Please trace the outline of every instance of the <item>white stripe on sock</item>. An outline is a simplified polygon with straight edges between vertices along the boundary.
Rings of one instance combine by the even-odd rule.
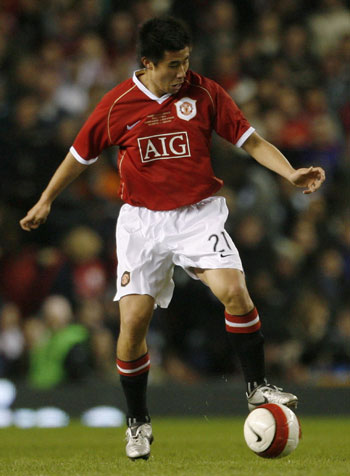
[[[124,373],[131,374],[143,369],[149,365],[150,365],[150,358],[146,363],[134,369],[125,369],[121,367],[117,364],[117,367],[120,372]]]
[[[259,321],[259,317],[258,315],[255,319],[246,323],[235,323],[231,322],[226,319],[225,320],[226,325],[227,325],[230,327],[234,327],[243,328],[250,327],[258,323]]]

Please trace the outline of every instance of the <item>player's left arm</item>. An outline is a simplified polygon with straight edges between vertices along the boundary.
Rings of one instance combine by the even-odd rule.
[[[286,158],[278,149],[255,132],[245,141],[245,142],[242,146],[243,149],[262,165],[285,178],[295,186],[306,188],[303,192],[305,194],[309,194],[319,189],[325,179],[325,171],[320,167],[314,167],[294,169]]]

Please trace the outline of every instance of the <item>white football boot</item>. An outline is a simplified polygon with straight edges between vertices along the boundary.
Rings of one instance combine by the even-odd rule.
[[[246,393],[247,398],[248,402],[248,408],[250,412],[255,408],[261,405],[268,403],[275,403],[284,405],[291,408],[296,408],[298,401],[298,397],[290,393],[282,392],[283,389],[270,384],[266,384],[264,383],[255,388],[250,394]]]
[[[150,446],[153,442],[152,427],[150,423],[146,423],[136,426],[132,426],[127,429],[126,434],[126,454],[130,459],[135,460],[141,458],[147,460],[150,455]]]

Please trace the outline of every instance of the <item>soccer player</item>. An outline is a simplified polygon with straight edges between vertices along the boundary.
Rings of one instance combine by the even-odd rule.
[[[147,351],[146,336],[155,305],[165,308],[171,301],[174,285],[172,279],[174,265],[180,266],[192,277],[205,283],[224,306],[227,335],[238,355],[247,387],[248,409],[268,401],[296,407],[298,397],[266,382],[264,363],[264,341],[259,314],[248,292],[239,253],[224,227],[228,212],[224,198],[217,195],[224,182],[213,174],[210,155],[211,134],[213,130],[236,146],[241,147],[259,163],[277,173],[308,194],[317,190],[326,178],[321,167],[295,169],[280,152],[257,133],[227,93],[215,82],[189,70],[191,40],[186,28],[176,18],[153,18],[143,24],[139,32],[139,52],[142,68],[106,94],[81,129],[67,155],[55,173],[38,201],[20,222],[22,229],[30,231],[46,221],[53,201],[61,191],[90,165],[95,162],[102,151],[110,146],[119,145],[118,168],[121,180],[120,197],[125,203],[121,208],[117,224],[117,291],[115,299],[120,301],[120,332],[117,345],[117,366],[127,405],[127,437],[126,454],[130,459],[148,458],[153,437],[146,396],[150,359]]]

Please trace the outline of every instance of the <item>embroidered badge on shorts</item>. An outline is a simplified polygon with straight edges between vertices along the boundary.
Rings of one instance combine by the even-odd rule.
[[[130,273],[129,271],[125,271],[122,276],[121,279],[121,286],[124,287],[128,285],[130,281]]]

